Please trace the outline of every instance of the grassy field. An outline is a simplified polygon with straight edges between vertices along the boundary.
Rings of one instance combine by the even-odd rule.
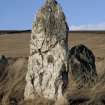
[[[52,101],[46,100],[42,98],[36,97],[35,100],[32,100],[24,101],[24,88],[26,83],[25,80],[26,75],[27,71],[27,58],[29,55],[29,46],[30,36],[30,32],[23,32],[19,33],[10,33],[0,34],[0,52],[1,56],[2,54],[8,57],[8,64],[6,67],[5,71],[1,71],[4,72],[1,74],[3,74],[0,78],[0,105],[55,105]],[[72,99],[72,103],[69,105],[105,105],[105,33],[101,32],[102,33],[98,32],[71,32],[69,35],[69,46],[71,47],[78,44],[84,44],[92,50],[96,57],[96,66],[99,79],[97,82],[97,83],[93,88],[89,90],[88,89],[77,91],[79,90],[77,90],[70,92],[70,90],[68,90],[72,88],[68,88],[66,96],[71,99]],[[62,102],[66,100],[61,99],[56,105],[68,105]]]
[[[31,36],[30,32],[22,32],[20,33],[5,34],[1,34],[0,37],[0,54],[3,54],[10,57],[25,57],[29,56],[29,48],[30,36]],[[71,47],[73,46],[81,43],[84,44],[92,50],[97,58],[102,58],[102,60],[105,56],[105,33],[88,32],[80,32],[82,33],[76,32],[71,32],[69,35],[69,46]]]
[[[27,57],[29,54],[29,47],[30,33],[26,33],[22,32],[24,33],[18,33],[6,34],[0,35],[0,54],[7,55],[5,56],[12,57]]]
[[[68,38],[69,40],[69,46],[71,47],[78,44],[83,44],[90,48],[93,52],[95,54],[96,60],[97,69],[99,70],[102,66],[103,67],[101,71],[103,71],[105,68],[105,64],[104,66],[105,60],[105,32],[97,32],[99,31],[95,32],[96,31],[92,32],[91,31],[89,32],[72,32],[70,33]],[[8,57],[28,57],[29,55],[29,46],[31,34],[30,32],[21,32],[19,33],[9,33],[1,34],[0,37],[0,52],[1,56],[2,54]]]

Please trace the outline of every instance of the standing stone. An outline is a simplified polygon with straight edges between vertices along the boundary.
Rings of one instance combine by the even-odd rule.
[[[8,65],[8,60],[4,55],[0,55],[0,81],[1,83],[6,76],[8,74],[6,68]]]
[[[95,85],[97,79],[97,75],[95,63],[95,57],[92,51],[85,46],[81,44],[76,46],[75,46],[70,49],[69,54],[69,58],[70,64],[69,62],[71,69],[70,74],[72,78],[76,83],[77,84],[77,88],[81,88],[85,87],[86,88],[94,86],[94,83]]]
[[[68,46],[67,42],[68,34],[69,29],[68,28],[67,23],[66,23],[64,14],[61,8],[57,2],[58,1],[52,0],[47,0],[45,4],[38,12],[37,17],[36,15],[36,20],[33,24],[33,26],[31,36],[30,51],[30,55],[28,65],[28,71],[26,77],[26,81],[25,94],[24,92],[25,99],[29,99],[30,98],[32,99],[37,95],[50,99],[55,99],[61,96],[62,96],[63,93],[65,88],[67,87],[68,79],[67,59],[67,54]]]

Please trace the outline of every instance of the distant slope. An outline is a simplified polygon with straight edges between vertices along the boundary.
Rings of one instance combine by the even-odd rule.
[[[10,57],[25,57],[29,56],[29,44],[30,40],[31,30],[15,31],[17,30],[8,31],[5,30],[3,31],[4,30],[0,31],[0,54],[3,54]],[[105,31],[71,31],[69,37],[69,43],[70,47],[77,44],[81,43],[86,45],[91,49],[92,49],[95,54],[97,57],[101,57],[101,58],[105,57]]]
[[[29,47],[30,33],[28,32],[22,32],[18,33],[16,32],[14,33],[8,33],[0,35],[0,54],[3,54],[10,57],[25,57],[29,55]]]
[[[0,30],[0,35],[8,34],[19,33],[30,33],[32,31],[30,30]]]
[[[35,99],[33,100],[24,101],[24,91],[26,83],[25,79],[27,71],[27,67],[29,52],[29,46],[30,36],[30,32],[23,31],[25,32],[18,32],[20,33],[15,32],[9,33],[4,33],[0,35],[0,54],[2,54],[8,56],[8,65],[6,65],[6,69],[1,72],[3,76],[0,76],[0,105],[2,104],[3,105],[56,105],[54,104],[48,100],[46,100],[40,97],[35,97]],[[71,104],[69,105],[105,105],[105,33],[101,32],[79,32],[75,31],[77,32],[71,32],[69,36],[69,43],[70,47],[80,43],[84,44],[91,49],[94,53],[96,57],[96,60],[97,72],[99,76],[99,79],[95,87],[90,90],[87,89],[78,91],[79,90],[72,91],[70,94],[70,88],[69,87],[65,95],[71,102]],[[63,100],[61,98],[60,102],[58,101],[57,105],[62,105]],[[2,66],[3,65],[0,65],[0,69]],[[69,82],[72,83],[73,81]]]

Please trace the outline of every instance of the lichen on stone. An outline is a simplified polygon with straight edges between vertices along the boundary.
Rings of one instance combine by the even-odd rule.
[[[36,93],[40,96],[42,96],[46,98],[55,100],[56,99],[63,96],[64,90],[67,86],[68,76],[65,80],[64,77],[66,73],[66,77],[68,73],[67,63],[68,61],[67,56],[68,50],[67,52],[68,47],[67,40],[69,30],[68,28],[64,14],[60,6],[57,2],[56,0],[47,0],[45,4],[38,12],[36,18],[36,20],[33,24],[31,36],[30,51],[30,55],[28,63],[28,70],[26,78],[26,83],[25,94],[24,92],[25,99],[34,98],[34,94],[32,93]],[[30,75],[34,77],[34,81],[33,79]]]

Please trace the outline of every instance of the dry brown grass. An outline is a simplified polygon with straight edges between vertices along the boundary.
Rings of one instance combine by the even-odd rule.
[[[94,87],[90,88],[86,88],[80,89],[75,88],[74,81],[71,82],[73,83],[71,83],[70,83],[65,95],[69,101],[70,105],[105,105],[105,70],[104,73],[102,75],[98,75],[98,79],[97,82]],[[74,87],[72,87],[72,85],[73,85],[74,86]]]
[[[0,105],[68,105],[67,102],[68,99],[71,104],[69,105],[105,105],[105,38],[104,34],[99,35],[97,34],[91,35],[91,33],[85,35],[81,34],[80,35],[72,34],[69,37],[70,46],[73,46],[81,43],[84,44],[91,49],[94,53],[96,57],[96,64],[97,68],[98,76],[99,77],[97,83],[93,88],[89,89],[85,89],[79,90],[75,89],[75,85],[74,81],[71,81],[71,83],[66,92],[64,100],[63,98],[62,98],[55,103],[53,101],[45,99],[41,97],[35,97],[35,99],[34,100],[30,100],[24,101],[24,96],[25,78],[27,70],[27,58],[26,58],[29,54],[29,46],[30,34],[21,33],[20,35],[16,34],[2,36],[1,34],[0,39],[0,54],[6,55],[7,56],[9,61],[9,65],[6,68],[5,74],[3,79],[1,83],[0,81]],[[71,84],[73,85],[71,89]],[[65,99],[66,97],[67,99],[67,100]]]
[[[29,56],[29,44],[30,38],[31,33],[25,32],[21,32],[23,33],[16,33],[10,34],[0,35],[0,54],[3,54],[10,57],[24,57]],[[71,48],[73,46],[81,43],[84,44],[91,49],[92,49],[92,50],[94,53],[96,57],[97,58],[101,58],[102,60],[105,56],[105,33],[93,33],[89,32],[91,33],[87,32],[89,33],[70,33],[69,36],[69,44]]]
[[[16,34],[18,33],[12,33],[14,34],[10,34],[0,35],[0,54],[6,55],[8,57],[28,57],[29,53],[29,46],[30,34],[28,33],[22,33]]]
[[[7,68],[6,69],[8,73],[8,75],[4,78],[2,82],[0,82],[0,104],[3,105],[69,105],[68,102],[69,100],[70,105],[105,105],[105,71],[104,73],[99,75],[99,78],[96,85],[92,88],[91,89],[87,89],[77,90],[75,87],[71,88],[71,86],[73,83],[69,85],[67,90],[64,96],[66,97],[64,98],[59,99],[56,103],[52,102],[54,101],[48,100],[42,97],[38,97],[36,96],[34,100],[30,100],[24,101],[24,94],[25,82],[25,78],[27,70],[27,58],[9,58],[9,64]],[[97,103],[99,104],[96,104]]]
[[[26,73],[27,69],[27,59],[25,58],[17,58],[15,59],[11,58],[10,60],[9,58],[9,64],[6,68],[6,75],[3,79],[1,83],[0,81],[0,94],[1,98],[0,101],[1,99],[0,103],[3,105],[12,105],[9,103],[13,102],[17,103],[18,102],[22,100],[23,100],[24,96],[25,80]]]

